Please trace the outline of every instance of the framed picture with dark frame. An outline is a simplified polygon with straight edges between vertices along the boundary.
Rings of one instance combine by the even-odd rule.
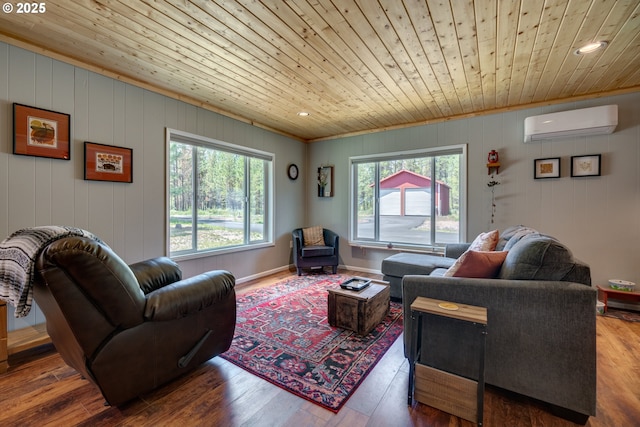
[[[601,154],[591,154],[593,155],[571,156],[571,177],[597,176],[601,176]]]
[[[21,155],[70,160],[70,115],[49,110],[13,103],[13,154]]]
[[[551,158],[534,159],[534,178],[536,179],[559,178],[561,171],[561,160],[559,157]]]
[[[85,169],[84,180],[104,181],[132,183],[132,149],[128,148],[108,145],[89,142],[85,141],[84,146],[84,157]]]

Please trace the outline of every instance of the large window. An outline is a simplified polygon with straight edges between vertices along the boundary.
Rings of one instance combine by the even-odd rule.
[[[351,240],[354,244],[427,249],[462,240],[466,223],[465,206],[466,145],[435,149],[393,153],[382,155],[354,157],[350,159],[351,169]]]
[[[227,251],[272,244],[272,172],[273,154],[234,145],[174,130],[167,129],[168,156],[168,220],[169,252],[171,256],[193,254],[214,251]]]

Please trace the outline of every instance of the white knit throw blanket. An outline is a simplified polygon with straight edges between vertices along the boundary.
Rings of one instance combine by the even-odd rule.
[[[0,298],[15,307],[15,317],[24,317],[29,313],[32,304],[33,286],[35,275],[35,261],[42,249],[55,240],[70,236],[78,236],[87,237],[101,242],[102,241],[90,232],[78,228],[66,226],[41,226],[18,230],[0,243]]]

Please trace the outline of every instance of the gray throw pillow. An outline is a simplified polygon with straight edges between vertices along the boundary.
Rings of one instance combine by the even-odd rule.
[[[523,237],[535,235],[536,236],[540,236],[540,233],[533,229],[528,228],[524,228],[514,234],[505,245],[503,250],[507,251],[517,244]]]
[[[508,250],[523,237],[528,234],[539,233],[534,229],[530,228],[523,225],[518,225],[507,228],[500,235],[499,240],[496,246],[495,250],[497,251]]]
[[[554,238],[537,234],[530,234],[521,238],[510,249],[499,274],[499,278],[513,280],[562,280],[575,268],[575,261],[571,252],[568,248]]]

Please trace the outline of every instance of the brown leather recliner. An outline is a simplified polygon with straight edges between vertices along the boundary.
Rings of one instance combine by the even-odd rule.
[[[118,405],[149,391],[191,370],[207,360],[226,351],[230,346],[234,334],[236,318],[235,279],[231,273],[221,270],[209,272],[181,281],[181,271],[175,262],[163,256],[128,266],[107,246],[95,240],[82,237],[67,237],[55,241],[44,248],[36,261],[37,278],[34,287],[34,298],[46,317],[47,330],[53,343],[65,362],[95,384],[109,404]]]

